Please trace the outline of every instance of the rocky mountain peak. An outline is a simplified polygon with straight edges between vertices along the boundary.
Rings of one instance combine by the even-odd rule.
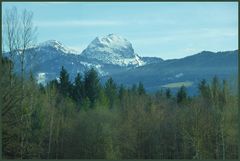
[[[82,53],[82,55],[87,57],[96,59],[108,64],[116,64],[122,66],[126,66],[130,65],[139,66],[143,64],[144,63],[138,55],[134,53],[134,50],[131,43],[126,39],[120,36],[113,34],[109,34],[109,35],[102,37],[96,37],[88,46]]]
[[[47,47],[53,48],[59,51],[62,51],[64,53],[74,54],[78,54],[77,51],[74,50],[67,47],[60,42],[56,40],[50,40],[43,42],[38,45],[37,47],[42,48],[49,48]]]

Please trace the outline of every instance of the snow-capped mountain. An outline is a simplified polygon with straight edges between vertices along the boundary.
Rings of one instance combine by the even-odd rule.
[[[40,49],[44,48],[43,49],[49,48],[53,48],[57,50],[57,51],[61,51],[62,53],[69,54],[79,54],[78,52],[72,49],[71,49],[64,45],[60,42],[56,40],[49,40],[44,42],[43,42],[36,46],[36,48]]]
[[[96,37],[88,46],[82,53],[82,56],[86,57],[90,59],[96,59],[104,63],[122,66],[141,66],[145,64],[145,62],[135,53],[131,43],[126,39],[120,36],[118,36],[114,34],[109,34],[109,35],[99,38],[101,37]]]
[[[43,83],[58,77],[60,69],[63,65],[68,71],[71,78],[75,77],[76,73],[83,73],[87,70],[93,67],[97,70],[100,76],[112,75],[112,74],[126,71],[137,67],[146,64],[141,57],[134,53],[134,50],[131,43],[127,40],[119,36],[111,34],[102,38],[98,38],[94,39],[82,53],[77,52],[69,48],[60,42],[56,40],[49,40],[41,43],[26,50],[25,60],[26,68],[26,72],[32,71],[39,83]],[[20,64],[18,55],[14,59],[16,71],[18,74]],[[151,62],[146,61],[148,65]],[[5,53],[6,57],[9,54]]]
[[[32,72],[39,83],[44,84],[50,80],[58,78],[62,65],[69,73],[70,79],[73,80],[77,73],[83,73],[91,68],[95,68],[103,82],[111,76],[118,84],[123,84],[129,86],[140,81],[144,84],[145,88],[149,91],[153,91],[172,83],[181,82],[190,82],[192,88],[197,89],[197,82],[204,78],[209,79],[216,75],[224,79],[235,78],[237,71],[237,59],[238,51],[215,52],[207,52],[205,51],[194,55],[179,59],[165,60],[155,57],[141,57],[136,54],[132,45],[129,41],[122,37],[112,34],[99,38],[100,37],[95,38],[81,54],[80,53],[70,49],[61,43],[55,40],[50,40],[39,44],[26,50],[25,57],[25,61],[26,73]],[[16,55],[13,60],[16,73],[20,73],[20,55]],[[8,56],[7,52],[3,55]]]

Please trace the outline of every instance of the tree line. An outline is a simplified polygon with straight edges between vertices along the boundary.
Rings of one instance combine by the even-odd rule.
[[[21,76],[16,76],[9,66],[13,66],[12,61],[1,56],[0,71],[0,77],[1,85],[0,91],[1,95],[2,129],[2,138],[3,158],[47,158],[62,159],[60,158],[81,159],[195,159],[237,159],[237,97],[230,88],[227,81],[221,81],[215,76],[210,83],[204,80],[199,83],[199,92],[197,96],[188,96],[185,87],[181,87],[175,96],[170,89],[164,90],[160,90],[153,94],[147,93],[142,83],[127,88],[122,85],[117,85],[111,77],[103,84],[100,83],[100,79],[97,73],[94,69],[90,69],[83,74],[78,73],[73,82],[70,81],[68,72],[62,67],[59,76],[59,80],[55,80],[51,81],[45,86],[37,84],[32,74],[27,78],[21,79]]]

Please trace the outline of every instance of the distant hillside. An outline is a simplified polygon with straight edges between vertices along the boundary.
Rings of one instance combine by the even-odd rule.
[[[55,40],[49,40],[27,50],[26,52],[25,61],[26,69],[29,73],[30,69],[38,81],[38,82],[44,84],[50,80],[55,79],[58,77],[61,66],[64,66],[70,74],[72,81],[77,73],[82,73],[91,68],[95,68],[101,77],[101,81],[104,82],[107,78],[112,77],[118,84],[122,84],[129,86],[140,81],[143,83],[148,92],[155,91],[161,88],[168,88],[177,89],[182,82],[192,82],[188,86],[189,93],[196,93],[198,82],[203,79],[210,80],[215,74],[222,79],[236,80],[237,76],[237,62],[238,50],[233,51],[217,52],[204,51],[200,53],[179,59],[164,60],[156,57],[141,57],[135,53],[131,43],[123,37],[112,34],[110,34],[104,37],[98,37],[94,39],[82,53],[77,53],[76,51],[72,50]],[[19,56],[17,54],[14,61],[15,63],[15,72],[20,72]],[[178,84],[178,86],[168,86],[168,84]],[[6,57],[9,53],[5,53]]]

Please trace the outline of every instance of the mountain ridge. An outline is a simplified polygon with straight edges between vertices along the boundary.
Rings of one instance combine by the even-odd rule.
[[[164,60],[157,57],[142,57],[135,53],[131,43],[124,38],[111,34],[101,38],[99,37],[95,38],[81,54],[74,52],[60,42],[55,40],[51,40],[41,43],[37,46],[27,49],[26,52],[25,62],[27,71],[32,71],[36,79],[40,79],[39,82],[45,84],[50,80],[58,78],[59,72],[62,66],[66,68],[70,74],[71,81],[72,81],[77,73],[82,73],[91,68],[95,68],[98,72],[103,83],[107,78],[112,77],[118,84],[124,84],[128,86],[141,81],[147,89],[156,90],[169,83],[172,83],[188,81],[196,87],[197,81],[204,78],[208,79],[216,74],[223,78],[227,78],[232,74],[236,76],[237,70],[237,60],[238,50],[217,52],[205,51],[189,56],[177,59],[168,59]],[[15,65],[15,71],[19,73],[20,65],[18,56],[14,59]],[[30,54],[34,52],[34,56]],[[119,44],[115,42],[121,42]]]

